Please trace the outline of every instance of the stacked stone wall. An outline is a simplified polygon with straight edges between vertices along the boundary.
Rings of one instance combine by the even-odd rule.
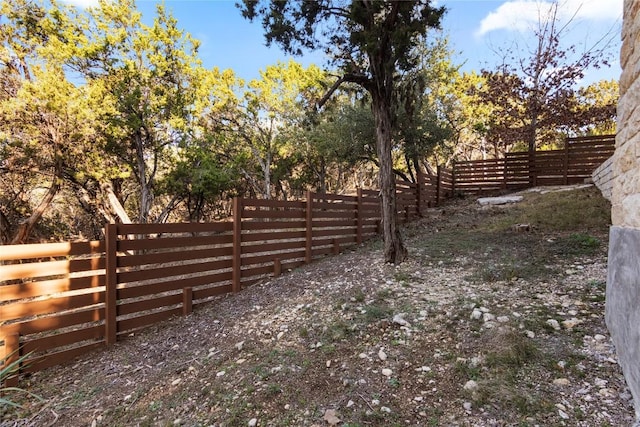
[[[616,180],[612,193],[612,224],[618,226],[640,228],[640,151],[640,0],[626,0],[625,5],[620,60],[622,68],[622,73],[620,79],[620,97],[617,116],[618,124],[618,133],[616,139],[616,153],[613,166],[613,174]]]
[[[617,350],[618,359],[634,399],[636,415],[640,421],[640,0],[625,0],[620,59],[622,70],[620,81],[620,98],[618,106],[618,131],[616,139],[616,151],[613,157],[612,226],[610,230],[606,303],[606,322]]]
[[[598,188],[602,194],[607,200],[611,201],[612,196],[613,180],[613,161],[614,159],[613,156],[608,159],[600,166],[594,171],[592,175],[592,179],[594,183]]]

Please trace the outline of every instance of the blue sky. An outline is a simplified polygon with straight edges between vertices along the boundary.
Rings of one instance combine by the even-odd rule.
[[[437,4],[446,6],[448,11],[442,24],[443,29],[450,39],[452,48],[457,52],[455,63],[464,63],[463,70],[479,70],[483,68],[490,68],[501,59],[499,54],[509,46],[518,46],[519,51],[524,52],[531,43],[530,31],[538,21],[538,14],[548,8],[548,1],[538,0],[438,0]],[[179,26],[201,41],[200,56],[206,67],[231,68],[241,77],[247,80],[258,77],[260,69],[287,58],[277,46],[267,48],[264,44],[263,30],[259,22],[250,22],[244,19],[235,5],[235,0],[165,0],[165,4],[178,20]],[[574,15],[568,42],[581,46],[593,44],[613,27],[616,54],[611,68],[590,72],[585,78],[585,83],[604,78],[619,78],[620,71],[617,56],[623,0],[560,0],[560,17],[565,20]],[[156,0],[138,0],[137,6],[145,21],[151,21],[155,13]],[[311,53],[296,59],[306,65],[313,63],[324,66],[324,57],[319,53]],[[67,0],[77,5],[84,6],[94,4],[95,0]]]

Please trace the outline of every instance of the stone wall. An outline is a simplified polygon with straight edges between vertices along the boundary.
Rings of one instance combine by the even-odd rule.
[[[618,354],[619,361],[634,398],[636,415],[640,420],[640,0],[624,0],[624,10],[620,61],[623,70],[620,79],[620,99],[618,107],[618,131],[616,139],[616,151],[613,158],[612,225],[610,232],[606,304],[606,321]]]
[[[592,175],[592,179],[594,183],[601,192],[604,197],[611,202],[612,195],[613,179],[613,162],[614,158],[613,156],[608,159],[594,171]]]

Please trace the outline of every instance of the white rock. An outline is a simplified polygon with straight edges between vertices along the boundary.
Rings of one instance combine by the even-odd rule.
[[[527,337],[532,339],[535,338],[535,333],[533,331],[527,330],[526,329],[525,333]]]
[[[380,402],[378,399],[374,399],[371,401],[371,405],[373,406],[377,406],[381,403]]]
[[[248,425],[250,427],[255,427],[257,424],[258,420],[255,418],[253,418],[249,420]]]
[[[182,424],[182,419],[180,418],[178,418],[174,420],[173,425],[178,426]]]
[[[172,381],[171,385],[174,386],[178,385],[181,381],[181,379],[179,378],[177,379],[176,379],[173,381]]]
[[[240,341],[242,342],[239,342],[235,344],[235,348],[240,351],[241,350],[242,350],[244,345],[244,341]]]
[[[478,384],[477,382],[473,380],[470,380],[466,382],[463,388],[468,391],[473,391],[477,389],[478,388]]]
[[[495,320],[495,316],[493,314],[489,313],[484,313],[483,316],[483,321],[485,322],[489,322]]]
[[[546,322],[546,324],[553,328],[555,330],[559,330],[561,329],[560,325],[558,321],[554,319],[548,319]]]
[[[593,338],[597,341],[602,341],[606,340],[606,338],[605,336],[600,334],[595,334]]]
[[[225,375],[227,373],[224,371],[220,371],[216,373],[216,377],[221,377]]]
[[[383,348],[381,348],[378,353],[378,356],[380,360],[385,361],[387,360],[387,356],[385,352],[384,353]]]
[[[472,403],[470,402],[464,402],[463,404],[463,408],[467,411],[471,411],[472,407]]]
[[[390,377],[392,374],[393,373],[391,369],[387,368],[383,368],[381,372],[383,376]]]
[[[483,312],[478,309],[474,309],[471,314],[470,317],[472,320],[478,320],[482,318]]]
[[[502,205],[510,203],[515,203],[519,202],[523,200],[523,196],[505,196],[501,197],[488,197],[480,198],[476,201],[483,206],[490,205]]]
[[[558,412],[559,416],[564,419],[568,419],[570,418],[568,414],[562,410],[559,409]]]
[[[570,384],[570,381],[566,378],[557,378],[553,380],[553,384],[555,385],[562,386],[566,386]]]
[[[507,323],[509,321],[509,317],[507,316],[498,316],[496,320],[500,323]]]
[[[383,406],[379,409],[383,412],[390,413],[391,411],[391,409],[385,406]]]
[[[277,335],[277,338],[278,340],[282,338],[284,334],[285,333],[281,331],[281,333],[280,331]]]
[[[398,325],[409,327],[411,326],[409,322],[404,319],[405,313],[401,313],[394,315],[392,322],[398,324],[400,324]]]
[[[361,353],[357,356],[361,359],[365,359],[369,356],[365,353]]]
[[[346,405],[347,408],[351,407],[356,403],[353,400],[349,400]]]

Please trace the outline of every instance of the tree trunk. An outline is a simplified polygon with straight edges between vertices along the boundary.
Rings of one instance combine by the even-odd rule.
[[[11,242],[11,244],[20,244],[25,243],[31,234],[35,226],[49,207],[60,188],[60,182],[58,174],[54,175],[52,184],[38,206],[33,212],[29,218],[20,224],[16,233]]]
[[[382,96],[376,96],[372,94],[372,108],[376,126],[376,143],[379,162],[379,178],[384,246],[384,262],[398,264],[403,262],[407,255],[407,251],[403,244],[397,221],[396,208],[396,193],[395,178],[392,161],[391,116],[391,104]]]

